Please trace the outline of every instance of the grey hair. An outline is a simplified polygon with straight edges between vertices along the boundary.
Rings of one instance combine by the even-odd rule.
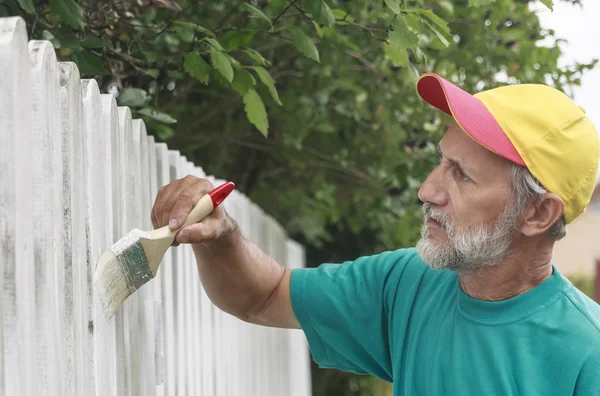
[[[521,213],[525,208],[528,202],[533,199],[540,199],[548,192],[536,178],[531,173],[527,168],[514,164],[510,164],[509,175],[514,191],[514,205],[517,213]],[[549,231],[549,235],[555,240],[557,241],[565,237],[566,233],[566,223],[563,215],[557,222],[553,224]]]

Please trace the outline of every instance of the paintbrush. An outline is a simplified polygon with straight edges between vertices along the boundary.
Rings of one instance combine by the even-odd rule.
[[[115,243],[99,257],[94,274],[94,286],[103,311],[106,318],[110,319],[116,311],[130,295],[156,276],[160,264],[166,252],[173,242],[176,234],[179,230],[191,224],[199,222],[211,213],[231,192],[235,187],[232,182],[227,182],[210,191],[201,198],[190,212],[185,222],[178,230],[172,231],[168,225],[148,232],[134,229]]]

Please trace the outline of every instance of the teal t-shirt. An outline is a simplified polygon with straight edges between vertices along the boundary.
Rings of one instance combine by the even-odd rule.
[[[320,367],[373,375],[393,383],[394,395],[459,396],[526,395],[570,395],[587,396],[600,395],[600,307],[577,289],[553,267],[553,275],[539,286],[518,296],[499,302],[489,302],[472,299],[461,290],[456,273],[446,270],[433,270],[423,263],[414,249],[402,249],[357,259],[340,264],[323,264],[317,268],[302,268],[293,270],[291,280],[291,297],[293,309],[306,335],[313,358]]]

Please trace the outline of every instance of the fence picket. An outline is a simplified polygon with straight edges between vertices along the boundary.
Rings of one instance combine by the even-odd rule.
[[[32,381],[20,381],[24,378],[33,378],[35,363],[34,348],[35,344],[34,315],[34,289],[31,283],[33,275],[33,222],[31,216],[18,216],[30,212],[32,203],[31,136],[31,103],[29,59],[25,22],[20,18],[1,18],[0,23],[0,85],[2,92],[0,99],[0,154],[0,175],[7,188],[0,189],[1,199],[0,235],[3,239],[0,245],[3,270],[2,324],[3,348],[2,376],[0,384],[7,395],[33,395]]]
[[[161,277],[163,315],[165,348],[165,393],[168,395],[176,395],[176,349],[172,346],[175,339],[174,285],[173,256],[175,253],[175,249],[170,249],[165,255],[159,268],[158,273]],[[171,158],[166,143],[157,143],[156,148],[157,152],[159,180],[157,184],[161,187],[169,184],[172,179],[172,169],[170,163]]]
[[[164,376],[164,337],[162,297],[162,271],[156,274],[156,280],[151,283],[151,295],[148,296],[151,302],[152,315],[148,315],[145,325],[150,333],[150,342],[153,343],[154,362],[153,373],[156,395],[161,396],[165,395]],[[147,186],[148,202],[148,206],[144,213],[147,221],[146,229],[152,230],[153,228],[151,217],[151,212],[159,186],[159,169],[160,165],[158,161],[156,144],[154,136],[146,136],[148,161],[149,182]]]
[[[33,196],[45,199],[33,199],[31,213],[34,224],[34,263],[36,351],[36,376],[34,377],[36,393],[47,391],[50,395],[58,394],[58,385],[56,381],[56,365],[49,363],[57,361],[56,341],[58,335],[53,325],[56,307],[54,299],[58,298],[54,276],[57,258],[54,254],[55,245],[54,224],[59,221],[56,205],[61,196],[56,194],[54,190],[56,183],[55,174],[62,171],[61,163],[56,163],[54,150],[58,150],[55,136],[59,136],[60,114],[58,107],[59,86],[58,67],[53,47],[44,41],[29,41],[31,71],[32,106],[37,110],[31,114],[32,119],[33,185]]]

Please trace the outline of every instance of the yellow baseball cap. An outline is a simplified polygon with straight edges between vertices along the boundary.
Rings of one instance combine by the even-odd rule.
[[[566,223],[570,223],[585,210],[590,201],[596,182],[600,152],[600,139],[592,123],[585,114],[585,110],[573,102],[567,95],[547,85],[535,84],[522,84],[499,87],[472,95],[434,73],[425,73],[417,81],[417,91],[426,102],[452,116],[465,133],[488,149],[514,163],[527,168],[547,190],[561,197],[564,202],[564,215]]]

